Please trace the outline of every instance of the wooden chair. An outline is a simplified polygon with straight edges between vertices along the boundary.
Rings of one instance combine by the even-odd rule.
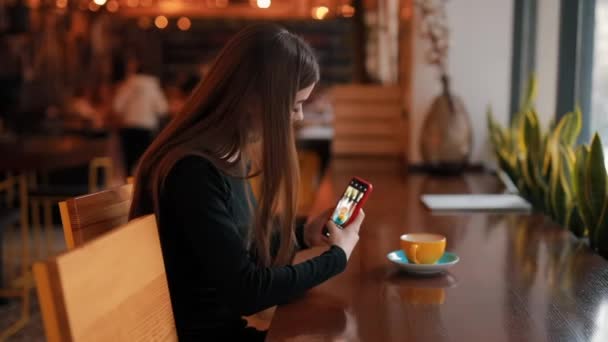
[[[298,155],[300,170],[300,181],[298,195],[298,207],[297,212],[299,216],[303,217],[308,216],[315,199],[315,196],[319,186],[321,178],[320,169],[320,163],[321,163],[319,155],[313,151],[298,151]]]
[[[110,157],[99,157],[91,160],[88,166],[88,185],[82,186],[48,185],[48,186],[36,184],[30,194],[30,201],[32,216],[32,226],[35,256],[39,257],[43,255],[43,245],[47,256],[54,254],[52,206],[68,198],[95,192],[108,187],[113,176],[113,163]],[[103,184],[99,184],[99,175],[102,170],[106,176]],[[46,238],[42,239],[42,227],[41,222],[43,222]],[[45,240],[44,244],[41,240]]]
[[[308,215],[308,212],[314,201],[315,195],[319,185],[321,177],[320,171],[320,158],[316,152],[303,150],[298,152],[298,156],[300,171],[300,181],[298,195],[298,202],[297,215],[303,217]],[[249,180],[254,196],[259,200],[261,181],[261,176],[256,176],[258,177],[250,178]]]
[[[404,158],[406,143],[406,126],[402,113],[403,103],[402,90],[399,86],[356,85],[335,86],[331,91],[331,96],[334,108],[334,137],[332,145],[332,153],[336,156],[361,156],[394,157]]]
[[[34,272],[47,341],[177,341],[176,331],[155,217],[151,215],[133,221],[77,248],[43,262],[34,263]]]
[[[23,280],[27,277],[29,270],[29,241],[28,236],[29,226],[24,218],[28,218],[26,207],[20,202],[18,207],[15,202],[18,188],[20,197],[27,193],[26,184],[21,184],[16,177],[8,173],[0,181],[0,193],[6,194],[6,198],[0,201],[0,222],[0,305],[6,305],[8,298],[19,298],[21,302],[20,315],[15,315],[16,320],[10,325],[5,327],[0,333],[0,341],[4,341],[16,333],[30,322],[30,286]],[[16,233],[21,235],[21,247],[17,246],[14,239]],[[16,272],[15,264],[17,264],[15,258],[20,258],[20,277]],[[5,238],[12,241],[4,251],[3,247]],[[17,225],[20,229],[19,233],[14,230]]]
[[[92,194],[70,199],[59,203],[60,210],[66,244],[68,249],[74,249],[91,240],[122,225],[127,223],[129,211],[132,199],[133,184],[127,184],[118,188],[107,190]],[[274,309],[270,311],[265,311],[251,316],[245,317],[251,326],[255,327],[260,330],[268,329],[272,316],[269,312],[274,312]]]
[[[120,187],[107,190],[79,197],[72,198],[59,203],[61,217],[67,249],[72,249],[113,229],[127,223],[132,198],[133,184],[127,184]]]

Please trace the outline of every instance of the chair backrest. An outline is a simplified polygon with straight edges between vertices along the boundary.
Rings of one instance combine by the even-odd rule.
[[[316,152],[310,151],[298,151],[298,155],[300,170],[300,179],[298,195],[298,203],[297,214],[300,216],[307,216],[314,202],[321,178],[320,158]]]
[[[155,217],[151,215],[133,221],[77,248],[43,262],[36,262],[33,267],[47,341],[177,341],[176,331]]]
[[[128,184],[120,187],[69,199],[59,203],[59,205],[66,243],[68,249],[72,249],[113,229],[127,223],[132,198],[133,184]]]
[[[332,88],[331,94],[334,110],[334,137],[332,145],[332,154],[339,156],[369,156],[404,157],[407,136],[405,121],[402,114],[403,102],[402,89],[396,86],[362,85],[343,85]]]
[[[316,152],[312,151],[299,150],[298,155],[300,175],[300,179],[298,195],[298,203],[297,214],[300,216],[306,216],[314,200],[321,178],[320,158]],[[260,175],[249,179],[253,194],[258,201],[260,199],[262,175]]]

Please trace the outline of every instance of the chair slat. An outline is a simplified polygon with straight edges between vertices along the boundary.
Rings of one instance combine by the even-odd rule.
[[[133,184],[128,184],[117,188],[106,190],[92,194],[73,198],[67,200],[59,203],[65,238],[68,249],[74,248],[100,235],[128,222],[128,216],[132,200]]]

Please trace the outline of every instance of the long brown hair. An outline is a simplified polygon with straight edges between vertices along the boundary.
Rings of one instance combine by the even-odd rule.
[[[261,265],[284,265],[291,261],[296,244],[294,231],[299,177],[298,164],[291,118],[292,107],[298,91],[316,83],[319,79],[319,68],[313,51],[303,40],[277,25],[269,24],[256,24],[243,29],[233,37],[219,53],[205,78],[195,89],[183,109],[159,135],[144,154],[136,172],[136,180],[130,218],[149,214],[152,206],[159,221],[159,200],[165,179],[176,162],[188,155],[197,155],[205,157],[219,169],[228,174],[250,177],[253,173],[245,171],[245,163],[253,159],[249,151],[253,141],[260,141],[259,171],[263,174],[257,208],[249,242]],[[271,257],[271,239],[278,228],[280,236],[280,244],[275,258]],[[151,199],[152,203],[145,204],[145,198]]]

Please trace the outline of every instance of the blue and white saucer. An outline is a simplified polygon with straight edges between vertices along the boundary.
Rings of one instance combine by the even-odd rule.
[[[403,250],[397,250],[388,254],[387,257],[390,261],[397,265],[404,270],[411,273],[422,274],[426,275],[440,273],[445,271],[452,266],[459,262],[459,258],[456,254],[446,251],[436,264],[415,264],[409,261]]]

